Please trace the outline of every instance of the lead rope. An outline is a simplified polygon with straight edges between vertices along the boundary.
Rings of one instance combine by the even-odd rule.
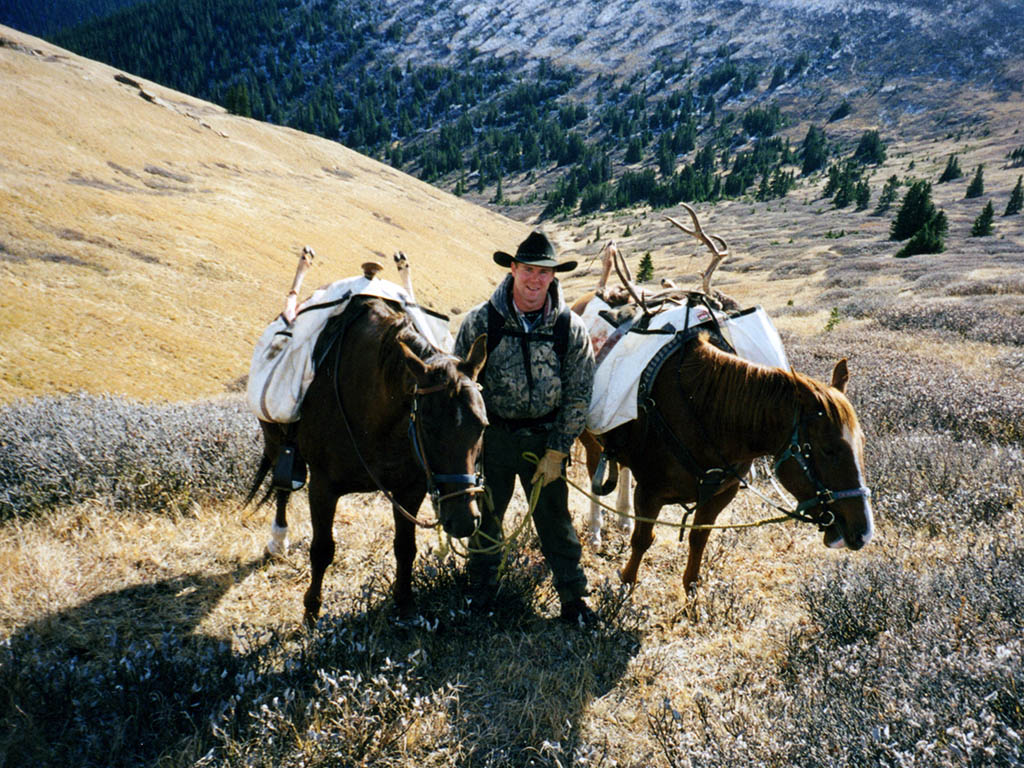
[[[432,523],[426,523],[421,521],[415,516],[411,514],[401,505],[397,501],[391,493],[385,489],[375,474],[370,468],[359,448],[357,440],[342,403],[340,392],[340,378],[339,373],[341,344],[337,344],[334,371],[334,389],[337,405],[357,457],[372,481],[391,503],[394,509],[398,510],[408,521],[421,528],[435,528],[439,526],[440,521],[436,520]]]

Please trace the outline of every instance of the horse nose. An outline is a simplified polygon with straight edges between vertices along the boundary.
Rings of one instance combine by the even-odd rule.
[[[447,534],[455,538],[465,538],[471,536],[477,529],[478,514],[471,504],[462,501],[453,503],[442,518],[442,524]]]

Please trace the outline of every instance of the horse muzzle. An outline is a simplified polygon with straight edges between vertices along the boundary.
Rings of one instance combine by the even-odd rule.
[[[475,533],[479,526],[479,513],[471,502],[471,495],[463,494],[440,503],[439,514],[442,526],[446,533],[454,538],[466,538]]]
[[[831,524],[824,528],[824,544],[830,548],[847,548],[854,551],[861,549],[869,543],[873,537],[873,518],[871,506],[866,496],[858,511],[849,510],[844,513],[836,513],[834,520]],[[857,506],[849,502],[847,506]]]

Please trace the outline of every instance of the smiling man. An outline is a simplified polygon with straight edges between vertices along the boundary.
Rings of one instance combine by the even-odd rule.
[[[563,473],[570,446],[584,428],[592,387],[594,358],[588,333],[582,321],[566,307],[556,273],[574,270],[576,261],[559,261],[554,248],[544,233],[535,230],[521,243],[514,255],[501,251],[494,253],[495,262],[510,272],[488,300],[470,311],[460,327],[454,353],[465,354],[478,336],[487,333],[488,360],[480,377],[489,424],[484,436],[483,471],[494,509],[481,502],[481,533],[471,541],[471,550],[493,550],[470,555],[470,576],[481,590],[494,592],[501,555],[494,543],[502,540],[501,523],[518,477],[528,497],[534,482],[542,486],[532,518],[561,603],[561,619],[571,623],[592,624],[597,618],[585,601],[588,583],[580,565],[581,549],[568,508],[568,489]],[[522,457],[527,452],[541,458],[535,465]]]

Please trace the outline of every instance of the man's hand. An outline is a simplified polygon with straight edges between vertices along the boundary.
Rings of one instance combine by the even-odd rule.
[[[531,482],[534,483],[540,482],[543,487],[562,476],[562,465],[568,454],[550,448],[545,451],[543,456],[538,463],[537,468]]]

